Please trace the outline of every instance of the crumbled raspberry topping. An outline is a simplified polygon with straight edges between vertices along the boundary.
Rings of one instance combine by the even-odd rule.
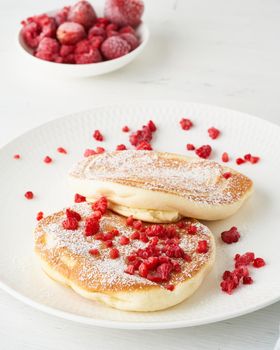
[[[191,120],[186,118],[182,118],[180,121],[180,125],[183,130],[189,130],[192,126],[193,128],[193,124]]]
[[[67,230],[76,230],[78,227],[79,226],[78,221],[75,217],[69,217],[63,221],[62,224],[63,228]]]

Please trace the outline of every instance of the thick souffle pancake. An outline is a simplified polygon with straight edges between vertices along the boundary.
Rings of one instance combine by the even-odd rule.
[[[35,251],[41,262],[43,270],[53,279],[70,287],[77,293],[86,298],[101,302],[118,309],[130,311],[154,311],[168,308],[181,302],[195,292],[214,263],[215,257],[215,242],[209,229],[194,219],[185,219],[175,224],[165,224],[159,225],[145,224],[138,220],[123,217],[108,210],[100,217],[99,205],[95,206],[95,212],[89,203],[84,202],[76,205],[69,209],[58,212],[43,219],[38,224],[35,231]]]
[[[124,151],[107,152],[91,156],[76,164],[70,174],[70,184],[75,191],[86,197],[90,201],[103,195],[109,199],[111,209],[125,216],[131,215],[142,220],[150,222],[175,222],[182,216],[206,220],[212,220],[223,219],[235,213],[251,193],[253,188],[253,183],[249,178],[234,170],[213,161],[187,157],[175,154],[150,151],[139,151],[130,150]],[[229,176],[223,175],[230,172]]]

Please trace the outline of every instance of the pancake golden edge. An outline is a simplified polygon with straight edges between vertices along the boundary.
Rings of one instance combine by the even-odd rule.
[[[223,219],[232,215],[238,210],[253,191],[253,182],[246,176],[230,168],[213,161],[195,158],[169,153],[150,151],[130,151],[123,151],[107,152],[86,158],[75,165],[69,175],[69,182],[72,189],[76,192],[86,197],[88,201],[92,201],[101,196],[106,196],[110,202],[111,209],[122,215],[134,217],[148,222],[165,223],[178,221],[182,216],[195,218],[203,220],[216,220]],[[231,172],[231,177],[226,179],[222,176],[227,172]]]
[[[184,262],[182,266],[182,272],[174,274],[168,283],[176,286],[172,292],[166,289],[163,285],[152,282],[139,276],[135,276],[124,273],[125,261],[125,255],[135,248],[134,243],[138,247],[140,243],[132,241],[131,246],[121,246],[115,241],[114,245],[120,250],[120,258],[113,260],[108,258],[108,249],[101,249],[102,242],[83,236],[84,219],[91,213],[91,206],[87,203],[76,204],[72,209],[80,213],[82,217],[79,229],[75,231],[64,230],[61,225],[65,217],[65,211],[60,211],[41,220],[35,230],[35,252],[41,263],[43,269],[49,277],[60,283],[70,287],[77,293],[85,298],[96,301],[121,310],[145,312],[166,309],[181,302],[193,294],[199,287],[213,265],[215,260],[215,241],[209,229],[194,219],[185,219],[186,223],[191,223],[197,226],[199,232],[195,235],[188,235],[184,233],[182,237],[182,244],[193,259],[190,263]],[[113,213],[108,210],[101,220],[102,232],[116,226],[120,233],[129,236],[130,230],[135,231],[125,225],[125,218]],[[209,247],[207,254],[198,254],[195,250],[197,240],[206,239]],[[87,251],[97,246],[101,253],[99,258],[93,257]]]

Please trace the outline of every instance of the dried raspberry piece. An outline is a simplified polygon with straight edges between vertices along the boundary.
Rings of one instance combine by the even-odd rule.
[[[253,262],[253,266],[256,268],[259,268],[265,266],[266,264],[263,258],[255,258]]]
[[[236,159],[236,164],[238,165],[240,165],[246,162],[245,161],[244,159],[239,157],[239,158]]]
[[[137,229],[138,231],[142,226],[142,221],[140,220],[137,220],[133,221],[133,225],[132,223],[133,228]]]
[[[97,249],[90,249],[89,252],[89,254],[95,256],[99,256],[100,254],[99,250]]]
[[[72,218],[72,217],[76,219],[78,221],[82,220],[81,219],[81,215],[77,212],[68,208],[66,210],[66,214],[67,218]]]
[[[120,37],[123,39],[130,45],[131,51],[135,49],[139,46],[140,43],[138,38],[134,35],[129,33],[125,33],[120,35]]]
[[[167,285],[166,284],[165,288],[170,291],[172,291],[170,292],[174,291],[175,287],[174,285],[169,285],[171,284]]]
[[[64,154],[68,154],[67,153],[66,149],[62,147],[58,147],[57,150],[57,152]]]
[[[191,151],[195,150],[195,146],[192,144],[187,144],[186,147],[187,150]]]
[[[99,232],[95,234],[94,237],[96,240],[104,241],[104,234],[100,232]]]
[[[85,236],[91,236],[95,234],[99,231],[99,223],[96,219],[92,218],[87,218],[86,220],[84,234],[85,232]]]
[[[64,58],[67,57],[69,57],[69,55],[73,54],[75,50],[75,46],[73,45],[61,45],[59,53],[60,56]]]
[[[163,263],[157,267],[157,273],[159,274],[162,281],[168,281],[170,279],[170,275],[173,269],[173,267],[171,263]]]
[[[100,197],[94,204],[93,202],[92,209],[95,211],[99,211],[103,214],[105,214],[106,211],[108,207],[108,203],[107,198],[103,196],[104,197]]]
[[[92,26],[88,32],[88,39],[90,39],[94,37],[102,37],[104,41],[104,38],[105,40],[107,34],[106,33],[105,29],[104,28],[97,25]]]
[[[132,226],[134,221],[134,220],[133,216],[129,216],[126,220],[126,225],[128,226]]]
[[[119,144],[121,145],[117,145],[116,150],[118,151],[127,150],[126,146],[123,144]]]
[[[82,0],[71,6],[68,16],[69,21],[78,23],[82,25],[86,28],[90,28],[96,22],[97,18],[95,11],[91,4],[88,1]]]
[[[119,236],[119,231],[117,229],[113,229],[111,232],[111,233],[114,237]]]
[[[97,154],[95,153],[97,152],[92,149],[86,149],[84,152],[84,157],[88,157]]]
[[[232,292],[236,287],[236,285],[234,281],[230,279],[228,279],[226,280],[221,282],[220,286],[221,286],[222,291],[226,292],[227,293],[230,295],[232,294]]]
[[[229,179],[232,175],[232,173],[230,172],[226,172],[222,175],[225,179]]]
[[[249,276],[244,276],[242,282],[243,284],[247,285],[248,284],[252,284],[253,283],[253,279]]]
[[[237,227],[233,226],[230,230],[222,232],[221,235],[222,240],[226,243],[229,244],[235,243],[239,241],[240,235],[238,231]]]
[[[128,274],[133,275],[135,272],[135,266],[133,265],[128,265],[124,272]]]
[[[100,48],[102,43],[103,43],[104,39],[102,36],[94,36],[89,39],[92,49],[93,48],[99,49]]]
[[[191,256],[189,256],[189,255],[185,253],[184,260],[188,262],[191,262],[192,260]]]
[[[106,152],[104,151],[106,150],[102,147],[97,147],[96,149],[96,153],[99,154]]]
[[[208,244],[206,240],[202,240],[198,242],[198,245],[196,251],[199,253],[207,253],[209,248],[208,249]]]
[[[130,236],[130,238],[131,240],[140,239],[140,233],[137,231],[133,232]]]
[[[127,54],[128,54],[131,49],[131,48],[127,41],[122,38],[118,36],[111,36],[104,41],[101,46],[101,51],[104,57],[109,60],[118,58]]]
[[[130,26],[124,26],[126,27],[122,27],[119,31],[120,34],[128,33],[132,34],[136,36],[136,31]]]
[[[99,142],[103,141],[104,137],[103,139],[103,136],[99,130],[95,130],[93,134],[93,138],[97,141],[101,141]]]
[[[108,241],[114,239],[114,235],[110,232],[109,232],[105,234],[104,235],[104,241]]]
[[[196,149],[196,151],[195,151],[197,155],[201,158],[207,159],[211,155],[212,149],[210,145],[204,145]]]
[[[210,138],[215,139],[219,137],[220,133],[220,132],[217,128],[213,127],[212,127],[208,129],[208,133]]]
[[[119,26],[128,26],[137,27],[141,22],[141,18],[144,11],[144,4],[142,0],[106,0],[104,13],[106,18],[108,18],[111,22],[116,24]]]
[[[155,124],[152,120],[148,120],[150,121],[147,123],[147,126],[151,132],[155,132],[157,129],[156,125]]]
[[[152,150],[152,146],[147,141],[143,141],[137,145],[136,150]]]
[[[246,154],[245,156],[244,154],[244,158],[246,161],[250,161],[252,156],[251,154]]]
[[[15,159],[20,159],[22,157],[18,154],[16,154],[12,157]]]
[[[36,220],[39,221],[42,219],[43,219],[44,213],[41,211],[37,213]]]
[[[52,158],[48,156],[47,155],[44,159],[44,161],[47,165],[48,164],[52,162]]]
[[[261,157],[255,156],[251,156],[250,162],[253,164],[255,164],[259,162],[260,158]]]
[[[141,130],[138,130],[130,135],[129,140],[132,145],[136,147],[137,146],[142,142],[145,141],[149,143],[152,139],[153,135],[149,128],[147,126],[143,126]]]
[[[229,156],[227,152],[225,152],[223,153],[221,158],[223,162],[228,162],[229,160]]]
[[[83,39],[86,35],[85,29],[84,28],[81,24],[73,22],[65,22],[59,26],[56,33],[57,37],[57,38],[61,44],[66,45],[73,45],[77,43]]]
[[[147,243],[149,240],[146,234],[144,233],[140,233],[140,240],[145,243]]]
[[[141,263],[139,267],[139,275],[142,277],[146,278],[148,274],[148,268],[146,264],[145,263]]]
[[[110,248],[113,247],[113,243],[112,240],[108,240],[104,242],[104,244],[106,248]]]
[[[120,245],[125,245],[129,244],[130,241],[128,237],[124,236],[121,236],[119,240]]]
[[[237,268],[241,266],[245,266],[249,265],[254,262],[255,256],[253,252],[248,252],[242,255],[236,254],[235,257],[235,268]]]
[[[34,195],[32,191],[27,191],[24,195],[26,199],[30,200],[34,198]]]
[[[74,217],[70,217],[68,218],[62,222],[62,225],[64,229],[69,230],[76,230],[78,227],[78,222]]]
[[[185,130],[189,130],[193,125],[192,121],[191,120],[186,118],[182,118],[179,123],[180,123],[182,129]]]
[[[130,130],[128,126],[123,126],[122,129],[123,132],[129,132]]]
[[[109,31],[118,31],[119,28],[117,24],[113,23],[109,23],[106,27],[106,31],[108,32]]]
[[[116,248],[112,248],[110,251],[109,255],[111,259],[115,259],[119,257],[119,250]]]
[[[194,225],[190,225],[188,228],[188,232],[187,230],[188,234],[189,234],[193,235],[197,233],[197,226]]]
[[[86,201],[86,197],[83,196],[77,193],[78,194],[75,194],[74,198],[74,202],[77,203],[85,202]]]

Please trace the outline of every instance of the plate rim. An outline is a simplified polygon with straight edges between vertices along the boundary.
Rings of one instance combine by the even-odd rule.
[[[0,288],[18,300],[35,309],[60,318],[84,324],[106,328],[122,329],[127,330],[148,330],[173,329],[184,328],[209,324],[230,319],[251,313],[273,304],[280,300],[280,295],[256,305],[252,305],[245,310],[237,311],[228,315],[209,316],[201,319],[176,321],[164,321],[160,323],[156,322],[146,322],[110,320],[101,320],[64,311],[38,302],[22,294],[2,281],[0,276]],[[176,99],[169,99],[165,100],[157,99],[141,99],[141,106],[153,107],[159,104],[169,106],[172,104],[179,104],[182,106],[191,107],[195,106],[199,108],[219,110],[222,113],[231,113],[264,123],[276,129],[280,132],[280,126],[275,123],[254,115],[240,111],[232,109],[204,103],[189,102],[184,100]],[[135,107],[139,106],[139,100],[134,99],[127,102],[121,103],[121,102],[109,104],[102,103],[97,105],[92,108],[65,114],[61,116],[40,124],[33,128],[27,130],[0,147],[0,153],[4,151],[6,147],[19,140],[32,132],[45,127],[49,125],[70,117],[74,118],[83,113],[88,113],[106,108],[113,108]]]

